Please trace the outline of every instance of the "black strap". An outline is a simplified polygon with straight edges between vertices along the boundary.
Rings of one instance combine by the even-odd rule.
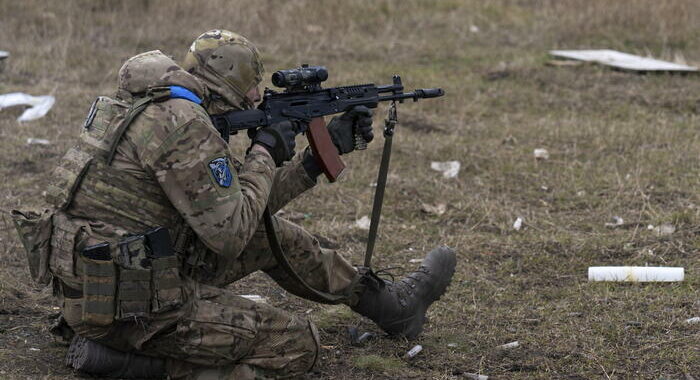
[[[336,295],[326,292],[318,290],[312,287],[307,283],[298,275],[289,262],[286,257],[279,242],[274,225],[272,216],[268,208],[266,207],[263,213],[263,218],[267,236],[271,250],[278,263],[287,273],[294,280],[305,290],[320,298],[321,299],[330,303],[337,303],[347,298],[345,295]]]

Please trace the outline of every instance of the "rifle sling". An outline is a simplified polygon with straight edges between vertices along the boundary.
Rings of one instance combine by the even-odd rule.
[[[295,281],[305,290],[324,301],[331,303],[338,303],[344,300],[347,296],[343,295],[336,295],[315,289],[307,283],[296,272],[290,263],[287,259],[279,242],[274,225],[272,216],[268,208],[266,207],[263,213],[263,218],[269,245],[272,252],[279,265],[284,269],[291,278]]]

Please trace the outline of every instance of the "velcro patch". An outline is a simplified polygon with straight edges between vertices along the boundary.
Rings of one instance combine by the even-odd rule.
[[[230,169],[227,157],[219,157],[221,158],[216,158],[210,161],[208,165],[215,180],[221,187],[230,187],[232,182],[233,177]]]

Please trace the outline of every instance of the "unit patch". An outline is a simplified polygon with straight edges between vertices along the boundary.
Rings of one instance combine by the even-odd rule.
[[[219,157],[221,158],[216,158],[210,161],[208,165],[215,180],[221,187],[230,187],[232,182],[232,174],[229,165],[227,157]]]

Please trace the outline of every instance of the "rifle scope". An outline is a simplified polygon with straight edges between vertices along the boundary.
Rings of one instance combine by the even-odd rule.
[[[323,66],[309,66],[305,64],[300,67],[301,68],[282,70],[280,70],[272,74],[272,83],[278,87],[292,89],[300,89],[306,87],[310,87],[317,86],[328,78],[328,70]]]

